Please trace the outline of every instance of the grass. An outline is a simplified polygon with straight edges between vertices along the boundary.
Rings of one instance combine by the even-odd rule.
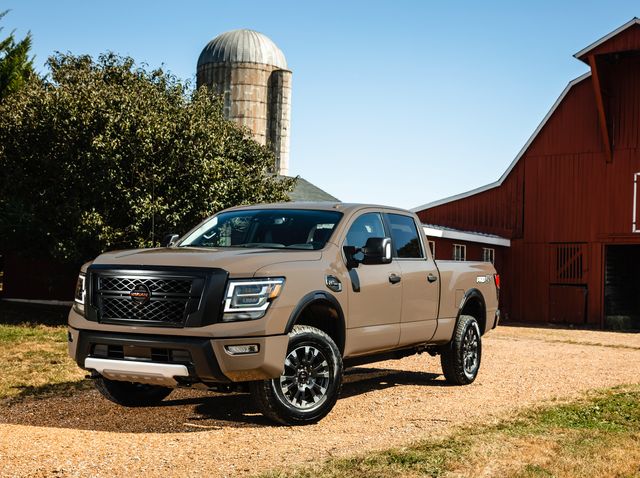
[[[289,471],[274,471],[261,475],[265,478],[316,477],[346,478],[387,477],[497,476],[519,478],[605,476],[640,477],[640,386],[636,385],[594,392],[580,401],[522,412],[514,418],[494,424],[460,429],[447,438],[421,441],[409,446],[347,458],[332,459],[315,466]]]
[[[68,393],[88,386],[84,378],[85,372],[80,369],[67,354],[67,333],[65,325],[55,325],[66,322],[67,308],[38,306],[0,302],[0,362],[2,366],[0,376],[0,400],[14,400],[29,396],[38,397]],[[39,319],[51,325],[37,324]]]

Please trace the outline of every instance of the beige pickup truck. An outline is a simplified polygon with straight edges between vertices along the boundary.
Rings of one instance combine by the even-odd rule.
[[[249,390],[265,416],[285,424],[308,424],[323,418],[337,402],[345,367],[426,352],[440,356],[445,379],[454,385],[474,382],[481,363],[481,336],[498,324],[499,280],[491,263],[434,261],[417,216],[404,210],[382,206],[336,203],[287,203],[229,208],[209,218],[178,240],[173,236],[161,248],[104,253],[81,269],[75,296],[75,304],[69,315],[69,352],[79,366],[90,371],[98,389],[106,398],[125,406],[149,406],[163,400],[176,386],[221,391]]]

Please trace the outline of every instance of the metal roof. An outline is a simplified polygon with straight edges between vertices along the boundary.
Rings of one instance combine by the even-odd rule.
[[[511,172],[521,158],[553,114],[569,91],[573,86],[591,76],[591,72],[587,72],[569,83],[560,96],[526,143],[501,177],[496,182],[462,193],[415,207],[410,210],[414,212],[418,212],[478,194],[483,192],[500,186]],[[640,19],[635,17],[628,22],[585,48],[574,55],[575,58],[579,59],[595,48],[634,25],[640,25]]]
[[[339,200],[330,194],[313,184],[301,177],[298,177],[293,190],[288,194],[292,201],[320,201],[339,202]]]
[[[588,63],[588,61],[586,61],[581,57],[583,57],[592,50],[599,46],[610,39],[616,36],[625,30],[634,25],[640,25],[640,19],[634,17],[633,19],[618,28],[610,33],[604,36],[598,40],[586,47],[577,53],[573,55],[576,59],[579,59]]]
[[[446,239],[459,240],[478,243],[496,245],[506,247],[510,247],[511,241],[507,238],[501,236],[479,232],[465,231],[455,229],[438,225],[427,224],[423,224],[423,230],[428,237],[437,237]]]
[[[569,92],[573,86],[583,81],[591,76],[591,72],[587,72],[570,82],[563,91],[526,143],[504,173],[497,181],[481,187],[465,192],[418,206],[410,209],[413,212],[418,212],[461,199],[475,195],[480,193],[500,186],[508,176],[533,142],[538,135]]]
[[[220,34],[208,43],[200,54],[197,65],[199,66],[210,63],[230,63],[245,62],[271,65],[283,69],[287,69],[287,63],[283,53],[272,40],[263,34],[252,30],[244,29],[239,29]]]

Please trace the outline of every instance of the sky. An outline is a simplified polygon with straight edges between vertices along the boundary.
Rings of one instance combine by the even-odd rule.
[[[196,61],[203,47],[219,33],[245,27],[265,33],[281,48],[293,73],[290,174],[301,176],[343,201],[372,203],[411,208],[491,183],[502,175],[569,81],[589,70],[571,55],[640,14],[640,4],[636,1],[417,1],[400,0],[388,1],[217,1],[111,0],[107,2],[71,1],[0,0],[0,10],[11,9],[2,22],[3,34],[14,29],[18,38],[32,32],[36,68],[44,74],[46,58],[56,51],[95,55],[111,50],[154,68],[160,65],[182,79],[195,83]]]

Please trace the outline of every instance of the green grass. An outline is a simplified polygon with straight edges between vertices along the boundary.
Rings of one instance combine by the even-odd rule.
[[[332,459],[315,466],[289,471],[272,471],[261,476],[270,478],[299,477],[321,477],[341,478],[415,476],[439,477],[446,476],[476,476],[480,475],[524,478],[545,477],[619,476],[640,477],[640,386],[634,385],[595,392],[579,401],[522,412],[514,418],[495,424],[460,429],[447,438],[424,440],[408,446],[346,458]]]
[[[44,325],[39,323],[40,319],[47,324],[58,324],[66,322],[67,307],[52,307],[0,302],[0,362],[2,369],[0,376],[0,400],[14,400],[34,396],[38,397],[69,393],[89,386],[84,379],[85,372],[80,369],[67,354],[67,329],[65,325]]]

